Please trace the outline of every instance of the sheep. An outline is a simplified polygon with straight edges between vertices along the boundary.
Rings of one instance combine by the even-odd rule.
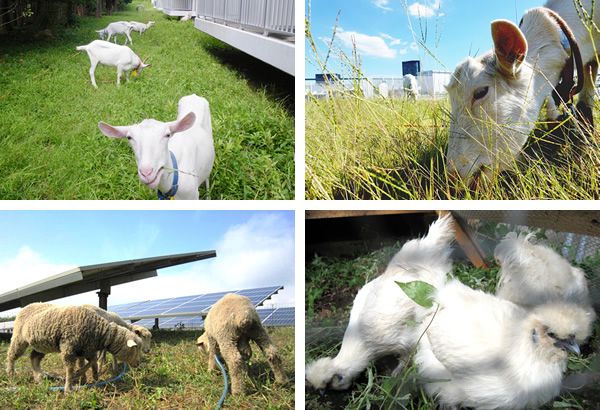
[[[253,354],[249,343],[252,339],[261,349],[274,373],[276,382],[282,384],[287,381],[287,376],[284,370],[280,356],[275,346],[262,325],[260,317],[250,300],[245,296],[229,293],[219,300],[210,310],[205,320],[205,332],[197,340],[196,344],[201,352],[209,354],[208,370],[216,369],[215,353],[223,356],[231,374],[231,388],[234,395],[243,394],[243,378],[246,371],[246,363]]]
[[[83,307],[90,309],[109,322],[111,322],[126,328],[137,335],[142,340],[141,347],[142,352],[146,354],[149,353],[151,346],[151,339],[152,335],[150,331],[146,328],[128,323],[115,313],[107,311],[93,305],[85,304]],[[113,355],[113,369],[117,371],[117,359]]]
[[[149,187],[157,191],[158,199],[199,199],[198,186],[205,181],[207,192],[209,188],[209,177],[214,161],[215,155],[209,105],[206,99],[193,94],[181,98],[178,107],[178,117],[176,121],[166,123],[151,119],[144,120],[139,124],[128,126],[112,126],[103,122],[98,123],[100,131],[107,137],[128,139],[135,154],[139,179]]]
[[[593,311],[584,272],[579,268],[573,266],[564,258],[552,249],[545,245],[532,243],[533,234],[518,236],[512,231],[499,243],[495,250],[494,255],[501,267],[499,274],[499,281],[496,295],[526,307],[531,307],[553,301],[563,301],[577,304],[588,310]]]
[[[570,52],[565,41],[559,22],[562,18],[571,29],[578,44],[585,69],[577,75],[584,80],[577,107],[589,125],[593,125],[592,110],[594,102],[594,84],[598,68],[594,44],[600,43],[600,32],[593,29],[589,31],[581,21],[573,2],[561,0],[549,0],[543,8],[535,8],[526,12],[519,27],[506,20],[495,20],[491,24],[495,50],[491,50],[476,58],[468,58],[459,64],[446,88],[450,97],[452,121],[450,125],[447,158],[447,168],[452,175],[458,175],[473,184],[481,172],[487,175],[509,169],[525,144],[539,117],[544,103],[548,99],[548,109],[545,116],[555,121],[558,115],[553,99],[548,97],[557,85]],[[600,26],[600,13],[590,13],[592,0],[581,0],[587,14],[593,16],[593,26]]]
[[[559,394],[568,359],[568,352],[579,354],[579,345],[590,336],[595,315],[575,304],[559,302],[537,306],[530,310],[493,295],[471,289],[456,280],[452,280],[436,291],[433,300],[438,308],[431,312],[421,325],[422,336],[419,342],[415,360],[419,376],[425,380],[424,390],[431,397],[435,397],[440,407],[500,409],[515,409],[536,408],[550,401]]]
[[[92,84],[95,88],[98,88],[95,79],[94,73],[98,63],[109,66],[113,66],[117,67],[117,86],[120,86],[120,79],[123,71],[125,71],[126,78],[129,83],[129,71],[133,71],[133,76],[137,77],[145,67],[151,66],[151,64],[147,64],[128,47],[114,44],[100,40],[95,40],[88,44],[76,47],[80,51],[85,50],[90,58],[91,66],[89,71]]]
[[[73,378],[94,366],[97,360],[96,352],[105,349],[111,353],[119,360],[124,361],[132,365],[137,365],[140,359],[141,339],[132,332],[125,328],[109,322],[91,310],[80,306],[41,306],[46,304],[33,303],[27,306],[19,312],[16,319],[10,346],[7,356],[7,372],[10,376],[14,375],[14,362],[23,355],[28,346],[32,346],[31,362],[35,380],[40,382],[42,378],[41,361],[47,353],[57,352],[61,354],[66,373],[65,392],[70,391]],[[75,372],[76,361],[80,357],[87,359],[89,364]]]
[[[418,83],[416,78],[410,74],[406,74],[403,79],[403,83],[404,93],[406,100],[411,100],[416,101],[416,98],[419,91]]]
[[[96,31],[102,40],[105,36],[109,36],[105,41],[110,41],[110,37],[114,35],[114,43],[117,44],[117,34],[122,34],[126,36],[126,39],[124,45],[126,45],[128,40],[132,44],[132,40],[130,36],[131,31],[135,28],[128,22],[122,21],[110,23],[105,29]]]
[[[418,327],[409,325],[410,321],[420,322],[430,310],[413,302],[395,282],[424,281],[437,288],[446,282],[446,277],[451,268],[450,254],[451,250],[450,244],[453,239],[452,217],[448,215],[431,224],[427,237],[407,242],[393,258],[383,274],[365,285],[356,295],[340,351],[335,358],[322,358],[306,365],[305,378],[307,385],[319,390],[330,388],[337,390],[344,390],[350,387],[356,377],[374,360],[392,354],[400,355],[401,361],[393,373],[398,374],[402,369],[406,360],[415,347],[422,332]]]
[[[154,26],[155,21],[150,21],[146,24],[141,23],[133,21],[128,22],[132,27],[132,31],[136,31],[140,33],[140,36],[147,30],[151,27]]]

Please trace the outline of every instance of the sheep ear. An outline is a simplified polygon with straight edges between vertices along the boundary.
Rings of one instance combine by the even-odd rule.
[[[515,77],[519,70],[521,65],[527,54],[527,41],[519,28],[513,23],[507,20],[496,20],[492,22],[491,29],[494,43],[497,66],[500,72],[505,75],[511,77]]]
[[[137,343],[133,340],[129,339],[127,342],[127,346],[129,347],[133,347],[137,346]]]
[[[174,121],[169,124],[169,128],[172,133],[181,132],[186,130],[192,127],[195,121],[196,117],[194,113],[190,112],[184,117],[179,120]]]
[[[98,126],[100,130],[105,136],[113,138],[126,138],[130,128],[129,126],[112,126],[108,124],[103,122],[98,122]]]
[[[201,346],[203,345],[203,342],[199,342],[195,344],[197,345],[196,346],[200,347]]]

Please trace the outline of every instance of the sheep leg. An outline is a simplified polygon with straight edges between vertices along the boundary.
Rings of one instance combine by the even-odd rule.
[[[583,77],[584,81],[583,89],[579,95],[579,101],[577,105],[577,109],[583,117],[591,132],[593,132],[593,113],[595,89],[595,81],[598,71],[598,64],[595,59],[585,65]]]
[[[252,350],[248,339],[244,337],[243,337],[238,340],[238,349],[242,356],[242,359],[246,362],[251,359],[252,354]]]
[[[10,376],[14,375],[15,370],[15,366],[14,364],[16,360],[24,354],[29,344],[20,342],[13,341],[10,346],[7,356],[7,363],[6,370],[8,375]]]
[[[221,347],[221,351],[223,352],[225,360],[228,366],[231,378],[231,387],[233,395],[242,394],[243,392],[243,379],[246,368],[246,363],[243,359],[241,353],[237,349],[235,344],[231,343]]]
[[[208,349],[209,360],[208,364],[208,368],[209,372],[213,370],[217,369],[217,364],[214,356],[219,354],[219,350],[217,346],[216,340],[209,338],[208,343],[209,348]]]
[[[99,88],[98,87],[95,80],[95,70],[97,66],[98,62],[98,60],[94,58],[90,58],[91,62],[91,66],[89,71],[92,84],[95,88]]]
[[[288,379],[283,366],[280,355],[278,354],[277,350],[272,341],[262,326],[256,336],[254,340],[260,348],[265,356],[270,366],[274,373],[276,381],[281,384],[285,383]]]
[[[45,354],[37,351],[33,349],[30,354],[30,358],[34,376],[34,378],[38,383],[42,381],[43,371],[42,373],[41,364],[41,360],[44,358]]]
[[[70,392],[72,384],[72,380],[76,373],[75,371],[75,367],[77,359],[76,356],[71,355],[63,353],[63,361],[65,368],[66,375],[65,378],[65,383],[64,390],[65,394]]]
[[[77,370],[76,374],[78,375],[74,377],[80,377],[79,383],[80,382],[81,384],[85,384],[87,383],[87,379],[86,374],[84,371],[82,374],[81,370],[85,367],[85,358],[79,356],[78,361],[79,370]]]

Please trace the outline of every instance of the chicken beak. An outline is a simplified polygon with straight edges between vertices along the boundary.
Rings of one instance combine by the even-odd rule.
[[[575,341],[573,337],[572,337],[567,340],[563,339],[557,339],[554,345],[559,348],[561,348],[567,351],[567,352],[571,352],[577,355],[578,356],[581,354],[580,349],[578,345]]]

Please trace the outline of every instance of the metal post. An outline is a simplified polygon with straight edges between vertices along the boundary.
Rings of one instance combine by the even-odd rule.
[[[111,289],[110,282],[103,282],[101,285],[100,289],[97,293],[99,297],[99,307],[104,310],[107,310],[107,303],[108,297],[111,293]]]

